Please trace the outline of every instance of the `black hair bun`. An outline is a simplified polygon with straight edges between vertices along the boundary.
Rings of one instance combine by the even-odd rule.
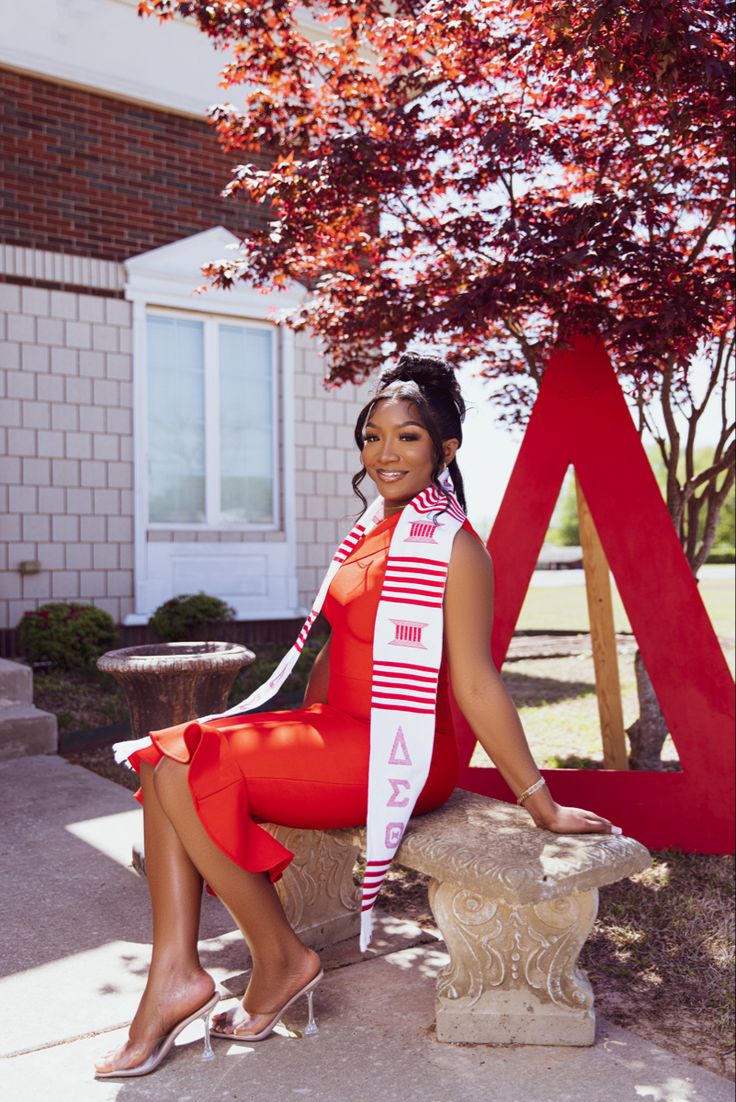
[[[413,382],[423,391],[446,401],[454,402],[461,420],[465,414],[465,404],[454,369],[441,357],[408,351],[401,354],[396,364],[383,372],[378,383],[379,392],[395,382]]]

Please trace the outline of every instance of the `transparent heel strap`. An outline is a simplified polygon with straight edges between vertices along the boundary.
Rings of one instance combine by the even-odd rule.
[[[314,992],[315,991],[311,990],[306,993],[308,1008],[308,1020],[303,1032],[303,1036],[311,1036],[317,1034],[319,1031],[314,1014],[313,1002]]]
[[[204,1016],[204,1046],[201,1059],[204,1061],[209,1061],[215,1059],[215,1055],[211,1045],[210,1032],[210,1021],[211,1011]]]

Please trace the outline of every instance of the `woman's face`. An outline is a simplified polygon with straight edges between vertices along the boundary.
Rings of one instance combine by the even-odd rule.
[[[433,449],[429,433],[422,424],[416,407],[406,399],[391,398],[378,401],[364,426],[361,458],[366,471],[385,500],[384,512],[387,517],[402,509],[423,489],[431,483],[434,464]],[[444,464],[451,462],[458,447],[458,440],[444,441]]]

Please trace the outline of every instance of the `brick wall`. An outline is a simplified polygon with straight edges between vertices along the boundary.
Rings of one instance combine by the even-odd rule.
[[[362,504],[352,491],[351,478],[360,467],[353,435],[357,414],[367,399],[370,387],[345,384],[339,390],[325,391],[321,385],[325,372],[323,358],[303,334],[296,335],[295,392],[295,452],[299,598],[302,604],[309,607],[337,544],[356,520]],[[372,496],[373,484],[363,491],[370,502]]]
[[[0,626],[14,626],[24,612],[49,599],[83,599],[104,607],[117,621],[132,610],[133,556],[132,365],[130,351],[130,304],[119,299],[3,284],[0,288],[0,527]],[[40,560],[43,569],[38,575],[20,576],[17,565],[24,560]]]
[[[0,241],[64,253],[119,261],[219,224],[242,236],[265,219],[267,212],[219,197],[236,157],[223,154],[209,123],[0,69],[0,130],[3,146],[1,173],[3,202],[0,217]]]

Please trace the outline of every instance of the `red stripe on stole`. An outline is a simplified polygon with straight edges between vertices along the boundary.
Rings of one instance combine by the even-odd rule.
[[[433,694],[437,684],[436,679],[422,683],[421,679],[416,679],[406,676],[387,680],[383,680],[383,675],[379,675],[377,679],[373,681],[373,690],[379,690],[383,696],[386,690],[398,694],[405,692],[413,692],[419,695]]]
[[[429,667],[419,664],[393,661],[377,660],[374,663],[374,667],[386,667],[404,670],[404,669],[415,670],[437,674],[439,673],[439,667]]]
[[[382,703],[374,700],[372,703],[373,708],[381,710],[388,710],[396,712],[406,712],[414,714],[434,715],[435,711],[434,707],[430,708],[423,708],[413,707],[406,704],[402,705],[401,708],[397,708],[395,704]]]
[[[419,696],[433,696],[436,688],[436,682],[424,685],[416,683],[405,677],[402,681],[374,681],[371,691],[374,695],[383,696],[393,695],[400,696],[406,692],[412,692]]]
[[[422,579],[413,578],[409,579],[398,578],[394,578],[387,575],[384,580],[383,590],[391,586],[392,592],[404,592],[408,593],[418,591],[429,596],[441,596],[445,585],[441,583],[426,582]]]
[[[432,578],[443,577],[447,575],[447,567],[440,563],[430,566],[423,562],[419,562],[411,559],[395,558],[390,558],[386,565],[386,571],[409,572],[428,576]]]
[[[403,563],[416,563],[428,565],[436,569],[442,569],[442,564],[437,562],[437,560],[427,558],[410,556],[402,556],[399,560],[391,559],[387,562],[387,570],[392,568],[394,562]]]
[[[386,572],[384,579],[384,585],[389,584],[401,589],[424,588],[433,592],[440,592],[444,589],[445,583],[444,579],[442,580],[426,579],[420,576],[414,575],[403,575]]]
[[[406,689],[410,692],[418,693],[421,695],[425,693],[433,693],[436,687],[436,681],[432,681],[426,684],[421,684],[415,681],[374,681],[374,689],[388,689],[394,692],[401,692],[402,689]]]
[[[406,604],[414,604],[413,596],[417,596],[433,602],[436,606],[442,602],[442,593],[435,591],[414,586],[397,586],[391,582],[382,587],[381,599],[386,599],[386,594],[396,595],[404,598]]]
[[[447,571],[434,571],[424,567],[418,566],[407,567],[391,564],[386,566],[386,577],[393,573],[403,577],[406,575],[415,577],[423,581],[426,580],[427,584],[441,584],[443,580],[447,577]]]
[[[416,691],[410,691],[403,693],[379,691],[373,692],[372,697],[374,701],[381,701],[394,700],[399,702],[406,701],[424,704],[429,704],[433,703],[434,694],[428,691],[421,695]]]
[[[431,599],[441,601],[444,589],[443,585],[437,586],[426,584],[421,580],[414,579],[410,581],[398,580],[394,578],[386,578],[382,587],[381,598],[386,591],[394,594],[405,595],[407,604],[413,603],[410,594],[416,594]]]
[[[399,673],[392,673],[391,670],[378,670],[376,674],[376,678],[390,678],[395,681],[411,681],[426,682],[426,684],[435,684],[437,679],[435,673],[435,677],[423,677],[421,673],[408,673],[403,670]],[[374,680],[374,685],[378,682]]]
[[[424,690],[408,689],[404,692],[397,692],[395,686],[390,686],[387,688],[380,688],[373,691],[372,695],[372,699],[380,702],[384,702],[391,699],[399,701],[405,700],[430,705],[434,704],[435,694],[434,689]]]
[[[391,597],[387,597],[382,594],[381,599],[383,602],[390,603],[394,603],[406,605],[407,603],[417,607],[442,608],[442,601],[424,601],[412,598],[408,603],[405,598]]]

